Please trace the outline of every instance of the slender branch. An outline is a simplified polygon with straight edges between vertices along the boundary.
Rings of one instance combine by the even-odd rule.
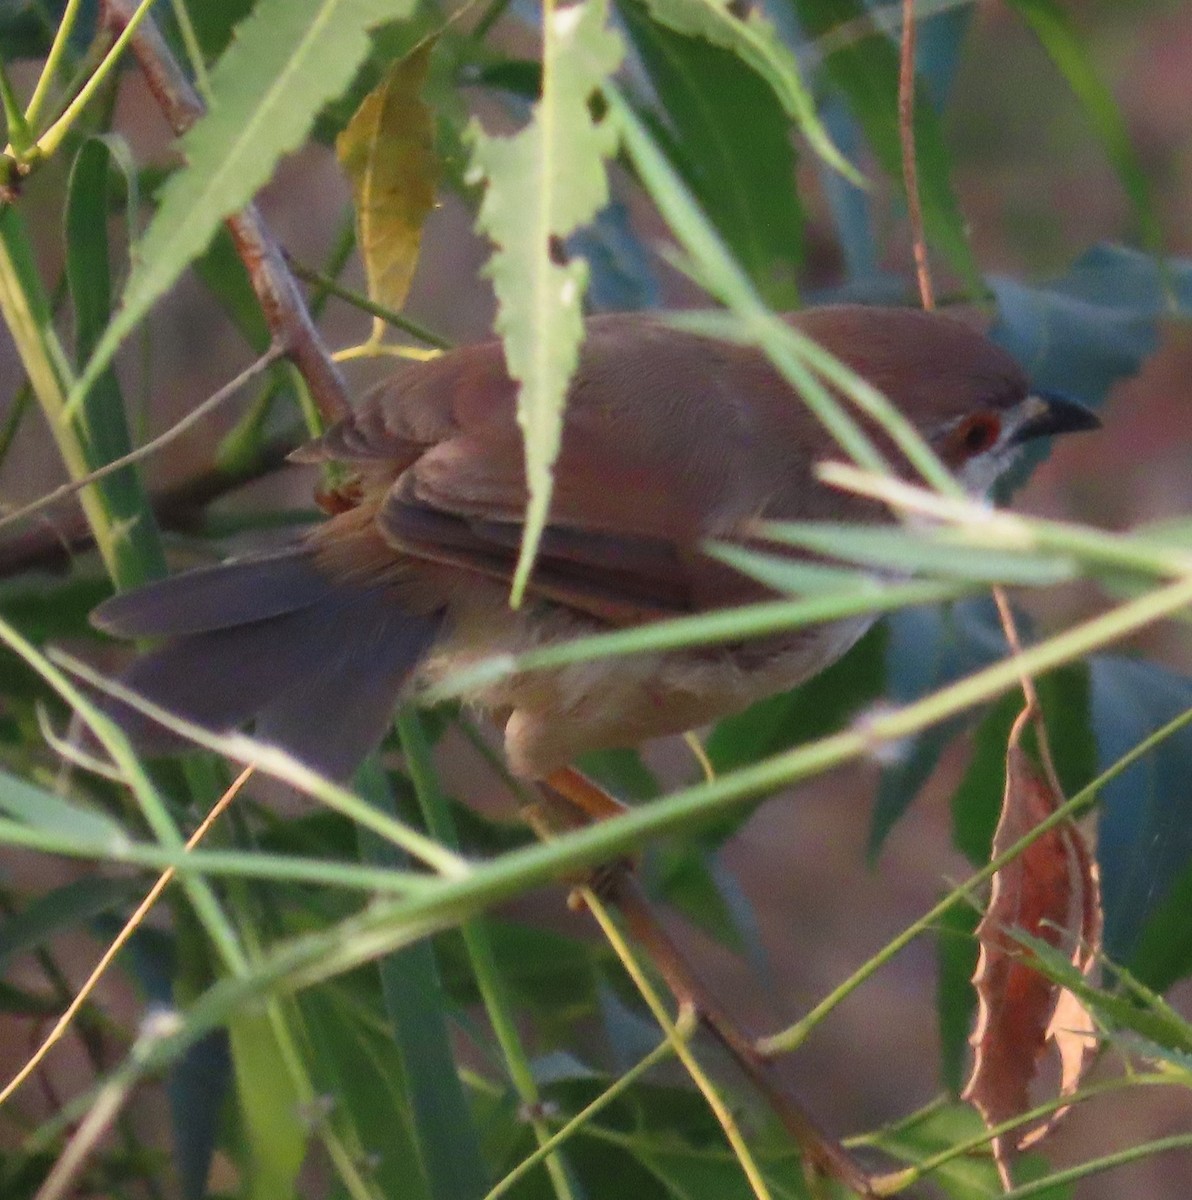
[[[302,375],[324,420],[332,423],[350,410],[345,383],[312,321],[278,244],[254,204],[225,220],[238,253],[247,270],[274,340],[281,344]],[[183,134],[206,112],[204,104],[150,19],[142,22],[132,40],[133,52],[154,97],[177,136]],[[131,17],[132,0],[106,0],[107,23],[120,30]]]
[[[672,1019],[620,931],[612,920],[607,909],[591,886],[578,888],[578,895],[597,923],[664,1034],[669,1045],[700,1092],[718,1124],[756,1200],[771,1200],[771,1192],[730,1108],[714,1083],[695,1057],[681,1028],[690,1024],[693,1016],[698,1016],[695,1008],[678,997],[679,1009],[676,1019]]]
[[[915,0],[903,0],[903,21],[901,39],[898,107],[904,178],[918,285],[923,309],[930,311],[936,306],[930,270],[919,187],[914,129],[916,28],[915,21]],[[1050,745],[1042,709],[1033,678],[1024,669],[1020,682],[1028,712],[1035,730],[1040,757],[1051,787],[1056,797],[1063,794]],[[991,589],[1004,633],[1014,659],[1021,660],[1023,648],[1007,593],[1003,587],[996,586]]]
[[[300,437],[282,436],[264,443],[251,458],[232,467],[218,466],[205,470],[153,495],[150,504],[160,528],[176,532],[193,532],[200,529],[203,510],[213,501],[285,466],[288,454],[299,444]],[[61,520],[42,523],[20,535],[0,542],[0,580],[32,570],[56,570],[67,566],[72,556],[90,549],[94,543],[94,536],[85,518],[80,513]]]
[[[218,390],[162,434],[134,450],[111,461],[79,478],[62,485],[52,491],[0,518],[0,528],[24,519],[75,495],[84,488],[112,474],[147,458],[177,438],[237,393],[243,385],[253,379],[282,355],[281,347],[274,346],[228,383]]]
[[[903,175],[912,235],[914,257],[921,300],[924,309],[930,311],[935,308],[934,292],[930,272],[919,190],[914,131],[916,25],[913,0],[903,0],[903,17],[901,41],[898,107],[903,166]]]
[[[374,316],[437,349],[446,350],[451,348],[451,342],[418,322],[340,283],[331,275],[302,264],[287,254],[286,263],[297,278],[319,289],[320,293],[338,298],[368,314]]]
[[[83,985],[40,1045],[0,1093],[1,1106],[37,1068],[56,1044],[62,1039],[112,963],[177,874],[176,868],[170,866],[161,874],[105,951]],[[254,768],[248,765],[219,799],[184,845],[184,852],[189,853],[200,843],[216,820],[236,796],[250,777]]]
[[[81,88],[54,122],[39,138],[34,149],[37,155],[46,158],[55,153],[90,102],[112,73],[125,49],[136,33],[137,27],[146,20],[153,0],[139,0],[135,6],[130,5],[130,10],[115,41],[95,68],[85,79]]]

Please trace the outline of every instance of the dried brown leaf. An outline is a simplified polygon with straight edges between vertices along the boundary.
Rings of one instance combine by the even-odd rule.
[[[1033,1108],[1031,1093],[1045,1051],[1050,1047],[1059,1061],[1059,1097],[1073,1096],[1096,1049],[1092,1016],[1074,994],[1050,981],[1032,965],[1030,952],[1015,935],[1021,932],[1067,951],[1082,974],[1091,973],[1101,941],[1101,910],[1096,868],[1081,828],[1066,820],[1042,834],[995,875],[988,909],[977,929],[980,955],[974,982],[978,996],[978,1018],[971,1042],[975,1049],[974,1066],[964,1094],[992,1128]],[[1032,715],[1028,707],[1016,722],[1007,747],[1005,796],[992,851],[995,857],[1004,853],[1055,812],[1061,802],[1021,746],[1022,733]],[[1010,1187],[1009,1161],[1012,1154],[1043,1139],[1067,1110],[1065,1105],[1023,1134],[994,1137],[993,1150],[1005,1186]]]

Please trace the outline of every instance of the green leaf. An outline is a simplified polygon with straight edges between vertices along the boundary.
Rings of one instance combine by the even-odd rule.
[[[1123,992],[1112,993],[1095,986],[1073,965],[1068,957],[1045,941],[1015,930],[1013,936],[1031,953],[1031,966],[1050,980],[1068,989],[1110,1029],[1128,1030],[1139,1035],[1163,1049],[1182,1055],[1192,1055],[1192,1025],[1160,996],[1140,983],[1127,971],[1116,967],[1116,973],[1123,987]]]
[[[854,648],[831,666],[797,689],[759,702],[740,715],[728,717],[718,723],[704,745],[719,775],[761,760],[796,745],[836,732],[859,710],[885,693],[885,652],[887,630],[881,626],[863,637]],[[735,813],[733,820],[744,819]]]
[[[1034,33],[1080,102],[1133,206],[1144,243],[1155,251],[1162,246],[1162,232],[1152,198],[1147,176],[1131,143],[1128,128],[1111,90],[1099,76],[1066,11],[1053,0],[1009,0],[1011,4]]]
[[[133,897],[144,893],[143,885],[132,879],[117,879],[94,875],[78,879],[39,895],[20,911],[0,922],[0,969],[14,956],[44,945],[61,932],[88,922],[98,915],[124,905]]]
[[[67,835],[74,842],[85,841],[93,842],[98,854],[107,842],[122,846],[128,839],[118,824],[100,812],[71,803],[52,793],[6,772],[0,771],[0,811],[33,828],[51,834]]]
[[[652,1172],[674,1200],[749,1200],[757,1195],[738,1162],[730,1157],[712,1158],[701,1148],[684,1148],[656,1143],[635,1147],[635,1158]]]
[[[1187,918],[1192,909],[1192,865],[1174,882],[1161,900],[1150,913],[1129,963],[1131,974],[1147,986],[1162,993],[1180,980],[1192,975],[1192,922]]]
[[[1006,549],[983,542],[979,531],[947,528],[913,528],[890,525],[862,526],[821,522],[766,522],[760,524],[761,535],[775,542],[886,570],[932,575],[940,578],[1027,585],[1045,585],[1072,578],[1076,567],[1067,557],[1024,549]]]
[[[618,10],[664,110],[653,131],[707,215],[766,301],[775,308],[793,308],[798,302],[796,275],[803,258],[804,216],[795,183],[795,156],[786,114],[770,86],[734,53],[699,37],[685,36],[649,19],[641,0],[620,0]]]
[[[902,153],[899,129],[899,49],[883,32],[875,29],[868,36],[831,51],[823,61],[823,70],[834,87],[839,91],[862,128],[872,150],[883,170],[902,188]],[[917,85],[914,128],[920,199],[928,241],[942,252],[966,285],[976,294],[985,292],[979,269],[966,236],[964,218],[952,189],[949,173],[951,157],[944,139],[942,124],[922,87]],[[807,35],[818,38],[841,24],[864,21],[869,10],[860,0],[790,0]]]
[[[860,186],[863,178],[833,144],[817,113],[813,99],[801,76],[795,56],[779,37],[774,27],[759,7],[750,5],[743,19],[731,0],[645,0],[651,16],[658,22],[682,34],[703,38],[713,45],[730,51],[766,81],[790,117],[795,121],[813,149],[833,168]]]
[[[623,801],[639,801],[653,799],[662,793],[661,785],[653,773],[645,764],[639,751],[634,749],[615,749],[590,752],[582,756],[577,764],[584,773],[589,775]]]
[[[980,1138],[984,1131],[981,1120],[975,1111],[967,1105],[949,1104],[931,1107],[924,1115],[878,1135],[873,1143],[897,1159],[910,1163],[920,1163],[959,1144]],[[925,1177],[951,1200],[990,1200],[1004,1192],[992,1158],[986,1151],[952,1157]],[[1042,1178],[1050,1169],[1042,1158],[1036,1155],[1025,1155],[1015,1163],[1015,1177],[1020,1182]],[[1069,1188],[1058,1185],[1035,1194],[1048,1200],[1065,1200],[1071,1194]]]
[[[560,446],[563,405],[583,337],[582,302],[589,271],[583,259],[563,264],[554,261],[553,250],[579,226],[591,220],[609,199],[605,159],[615,151],[617,136],[611,120],[593,117],[588,101],[621,62],[622,42],[608,26],[608,0],[589,0],[549,12],[544,25],[543,90],[529,125],[512,137],[489,136],[473,125],[469,182],[487,183],[476,226],[497,244],[487,269],[499,302],[496,328],[503,340],[508,373],[519,383],[518,418],[525,437],[528,502],[524,537],[513,585],[513,603],[519,602],[530,573],[549,509],[553,464]]]
[[[953,905],[943,915],[936,925],[937,979],[937,1012],[940,1042],[942,1083],[954,1095],[959,1094],[964,1083],[969,1051],[969,1035],[973,1027],[976,1008],[976,994],[971,982],[977,966],[978,946],[974,935],[981,913],[967,905]]]
[[[424,941],[382,958],[378,964],[386,1018],[386,1028],[401,1066],[400,1087],[425,1177],[420,1183],[428,1196],[446,1199],[479,1197],[487,1190],[476,1133],[471,1123],[450,1042],[443,992],[431,942]],[[361,794],[370,804],[395,817],[396,799],[384,773],[369,764],[358,775]],[[406,866],[409,861],[391,844],[363,828],[358,832],[362,855],[372,866]]]
[[[170,1070],[166,1085],[169,1102],[173,1142],[173,1161],[182,1200],[206,1200],[210,1194],[207,1186],[212,1162],[216,1151],[231,1084],[231,1063],[228,1041],[225,1030],[216,1030],[193,1044]]]
[[[1192,862],[1192,727],[1185,726],[1107,784],[1101,791],[1097,846],[1105,914],[1104,942],[1108,956],[1129,966],[1151,914]],[[1105,655],[1096,657],[1091,664],[1093,722],[1100,765],[1106,768],[1154,732],[1192,708],[1192,679],[1143,661]]]
[[[213,60],[223,53],[232,37],[235,26],[247,16],[252,7],[253,0],[220,0],[216,3],[195,3],[189,0],[186,8],[201,50],[207,60]],[[161,12],[155,11],[155,20],[167,19],[166,29],[175,24],[172,5],[160,5]]]
[[[114,136],[87,138],[75,158],[68,186],[65,218],[66,272],[75,313],[76,365],[81,369],[93,352],[111,316],[111,287],[107,230],[109,188],[113,167],[121,172],[125,180],[126,223],[131,240],[135,232],[138,201],[135,166],[124,140]],[[129,466],[99,481],[95,485],[103,495],[114,530],[114,581],[120,589],[132,588],[166,574],[166,563],[154,515],[137,466]],[[97,376],[78,413],[79,436],[91,470],[129,453],[132,447],[126,419],[124,400],[114,370],[106,369]]]
[[[521,1019],[533,1018],[537,1035],[544,1040],[568,1039],[574,1031],[574,1021],[597,1010],[596,967],[599,961],[611,957],[611,952],[549,931],[489,918],[480,927],[491,948],[491,954],[507,1008]],[[462,936],[444,935],[436,947],[446,993],[461,1011],[487,999],[477,979],[470,950]]]
[[[273,1014],[267,1007],[255,1005],[237,1010],[228,1023],[237,1096],[248,1145],[248,1174],[246,1193],[247,1200],[282,1200],[294,1196],[298,1173],[305,1156],[308,1134],[307,1113],[302,1112],[305,1098],[300,1092],[285,1057],[288,1049],[281,1044]],[[272,1000],[270,1007],[285,1002]]]
[[[882,584],[870,574],[859,570],[827,565],[808,558],[777,554],[732,543],[709,543],[704,548],[709,555],[733,567],[777,592],[793,596],[831,595],[853,590],[881,591]]]
[[[433,43],[428,41],[406,58],[394,64],[379,85],[369,93],[336,141],[336,153],[352,184],[357,217],[357,243],[363,256],[370,298],[398,312],[403,307],[417,263],[423,224],[434,203],[438,169],[434,151],[434,126],[430,110],[420,99]]]
[[[644,864],[644,873],[649,894],[661,897],[722,945],[739,954],[747,954],[751,963],[762,972],[766,969],[766,958],[755,913],[744,891],[714,851],[708,851],[698,842],[684,841],[676,844],[666,843],[649,853]]]
[[[336,1106],[330,1117],[353,1153],[369,1164],[367,1172],[379,1196],[400,1196],[404,1200],[428,1200],[436,1194],[445,1194],[452,1172],[448,1171],[438,1180],[442,1193],[429,1187],[409,1105],[409,1084],[400,1049],[374,1005],[372,996],[346,982],[343,986],[314,989],[302,996],[300,1002],[310,1039],[314,1081],[322,1094],[336,1097]],[[449,1111],[441,1115],[446,1122],[454,1115]],[[408,951],[394,958],[406,959]],[[469,1193],[459,1192],[460,1200]]]
[[[59,582],[21,577],[0,584],[0,616],[36,644],[42,644],[48,640],[89,635],[95,633],[89,623],[89,612],[111,593],[110,585],[104,580],[76,575]]]
[[[69,402],[76,405],[111,361],[121,342],[209,243],[223,218],[243,208],[269,177],[279,158],[301,144],[322,105],[343,91],[370,47],[366,30],[382,22],[410,16],[416,0],[260,0],[237,31],[211,76],[211,110],[181,140],[187,166],[170,177],[161,192],[159,207],[145,234],[119,309],[99,343]]]
[[[1103,243],[1083,253],[1063,276],[1032,287],[1006,277],[993,277],[989,280],[998,302],[998,318],[990,338],[1010,351],[1024,365],[1037,389],[1055,390],[1093,405],[1101,405],[1114,383],[1139,371],[1143,363],[1159,346],[1159,321],[1173,315],[1192,313],[1192,260],[1171,258],[1161,260],[1124,246]]]

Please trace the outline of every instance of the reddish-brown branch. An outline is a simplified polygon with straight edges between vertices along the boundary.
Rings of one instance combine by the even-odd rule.
[[[923,308],[930,311],[935,308],[934,292],[930,272],[919,191],[914,126],[915,89],[916,85],[915,56],[916,32],[914,8],[914,0],[903,0],[898,108],[904,182],[919,291]]]
[[[321,414],[329,423],[345,415],[349,408],[346,386],[310,317],[296,283],[285,262],[281,249],[253,204],[226,220],[238,253],[244,263],[274,339],[281,345],[302,375]],[[204,114],[205,106],[150,19],[143,20],[132,40],[133,52],[154,97],[175,133],[180,136]],[[126,24],[134,7],[133,0],[106,0],[106,21],[119,31]]]
[[[773,1063],[757,1049],[755,1041],[742,1031],[722,1006],[715,1001],[661,923],[635,879],[632,865],[624,859],[608,864],[593,874],[590,883],[603,900],[620,913],[635,941],[642,947],[679,1004],[695,1013],[701,1024],[730,1056],[768,1104],[800,1148],[807,1169],[813,1177],[823,1176],[843,1183],[860,1197],[874,1197],[880,1181],[867,1173],[835,1140],[825,1135],[777,1075]],[[554,772],[540,787],[550,805],[550,817],[541,820],[526,814],[537,833],[548,835],[553,823],[576,827],[615,817],[626,807],[572,767]]]
[[[597,885],[602,898],[622,915],[633,937],[645,951],[677,1001],[695,1012],[700,1022],[730,1056],[761,1095],[799,1147],[811,1176],[837,1180],[860,1197],[876,1197],[879,1181],[868,1174],[838,1142],[824,1133],[776,1074],[773,1063],[758,1052],[754,1040],[740,1030],[735,1021],[711,997],[657,917],[626,865],[617,863],[600,877]]]

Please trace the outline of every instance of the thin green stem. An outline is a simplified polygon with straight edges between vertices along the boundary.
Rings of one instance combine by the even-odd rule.
[[[985,585],[931,581],[914,581],[906,584],[880,585],[810,598],[770,601],[744,607],[661,621],[645,626],[586,636],[520,654],[494,657],[462,669],[427,691],[427,699],[433,702],[467,694],[494,681],[522,673],[612,657],[750,639],[843,618],[882,613],[909,606],[946,602],[982,589]]]
[[[1169,1075],[1157,1073],[1126,1076],[1086,1086],[1073,1095],[1059,1096],[1011,1119],[983,1130],[980,1134],[963,1140],[921,1160],[898,1174],[895,1186],[883,1188],[883,1195],[896,1194],[954,1159],[966,1156],[988,1145],[993,1138],[999,1137],[1049,1116],[1060,1110],[1104,1095],[1126,1090],[1136,1086],[1181,1086]],[[866,1139],[867,1144],[885,1145],[886,1139],[880,1135],[874,1139]]]
[[[664,1040],[652,1051],[621,1075],[592,1101],[562,1125],[543,1143],[501,1179],[483,1200],[498,1200],[518,1182],[535,1166],[591,1121],[600,1111],[617,1098],[658,1063],[673,1055],[673,1047],[669,1041]],[[682,1036],[689,1037],[697,1027],[694,1019],[684,1019],[682,1013],[675,1027]]]
[[[973,535],[973,543],[994,549],[1058,551],[1083,561],[1169,578],[1192,574],[1192,557],[1186,547],[1128,534],[1117,534],[1066,522],[1024,516],[1015,512],[996,510],[970,498],[955,499],[942,497],[905,481],[877,476],[844,463],[821,463],[816,473],[824,482],[882,502],[903,513],[915,513],[951,524]]]
[[[57,150],[82,112],[116,66],[123,51],[131,41],[140,23],[148,14],[154,0],[142,0],[104,58],[60,116],[41,136],[36,143],[36,149],[43,155],[51,155]]]
[[[206,102],[210,105],[211,95],[210,81],[204,60],[201,46],[188,10],[185,0],[171,0],[172,7],[193,76],[196,89]]]
[[[691,1050],[688,1040],[698,1020],[693,1010],[683,1007],[674,1021],[606,908],[589,886],[580,889],[580,895],[664,1034],[666,1042],[685,1069],[719,1124],[731,1150],[756,1200],[770,1200],[771,1194],[763,1176],[730,1108]]]
[[[322,276],[336,284],[350,259],[356,243],[355,214],[349,204],[345,212],[321,273]],[[313,290],[307,298],[307,307],[313,320],[319,318],[331,293],[323,285],[313,284]],[[295,264],[290,261],[291,270],[295,270]]]
[[[388,895],[415,895],[434,885],[428,876],[391,869],[372,868],[322,859],[265,854],[259,851],[179,851],[152,844],[131,841],[120,843],[73,839],[53,829],[36,827],[0,816],[0,843],[67,857],[133,865],[157,871],[172,869],[180,876],[224,876],[275,881],[291,884],[336,887]]]
[[[52,84],[68,48],[69,40],[83,0],[68,0],[44,65],[24,115],[24,120],[29,128],[35,128],[39,121]]]
[[[1067,1184],[1116,1167],[1139,1161],[1152,1155],[1172,1150],[1192,1148],[1192,1133],[1184,1133],[1154,1140],[1088,1161],[1072,1167],[1051,1172],[1041,1178],[1014,1188],[1003,1195],[1000,1200],[1021,1200],[1058,1189]]]
[[[449,341],[413,320],[372,300],[366,296],[343,285],[329,275],[287,257],[288,266],[296,277],[328,294],[345,301],[364,312],[377,317],[431,346],[443,350],[452,348]]]
[[[31,252],[19,215],[10,208],[0,210],[0,312],[4,317],[31,386],[44,413],[69,476],[75,481],[86,477],[91,467],[76,427],[65,418],[65,401],[72,379],[67,359],[51,322],[50,305],[34,269]],[[102,494],[96,487],[86,487],[79,499],[103,561],[113,579],[118,577],[118,534]]]
[[[21,110],[19,102],[4,64],[0,61],[0,96],[6,121],[12,151],[18,162],[27,152],[33,139],[29,127]]]

